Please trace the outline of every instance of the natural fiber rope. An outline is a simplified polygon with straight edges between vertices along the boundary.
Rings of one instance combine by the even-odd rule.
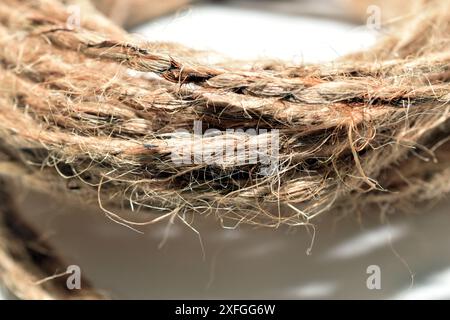
[[[438,197],[450,190],[450,112],[450,0],[415,1],[412,12],[393,24],[384,38],[370,50],[347,56],[330,63],[311,65],[289,65],[278,62],[256,61],[249,67],[239,62],[204,63],[206,54],[172,44],[143,42],[135,39],[91,9],[83,10],[81,27],[68,28],[66,24],[69,14],[61,2],[54,0],[4,0],[0,5],[0,152],[14,155],[14,160],[0,166],[0,171],[10,176],[28,176],[38,188],[45,183],[66,194],[82,194],[83,198],[98,202],[111,219],[131,227],[137,227],[170,217],[185,219],[185,213],[216,213],[223,223],[225,218],[252,224],[270,226],[307,224],[316,216],[338,206],[391,205],[404,206],[410,203]],[[237,165],[238,155],[220,164],[190,164],[175,166],[171,159],[171,146],[201,145],[213,149],[237,148],[240,143],[249,156],[253,141],[251,136],[237,132],[227,135],[227,139],[202,136],[192,140],[174,133],[180,128],[191,131],[195,120],[202,121],[203,129],[214,128],[221,130],[241,128],[269,129],[259,140],[271,146],[273,129],[279,130],[279,170],[265,177],[259,174],[262,163]],[[147,207],[160,212],[156,219],[148,222],[127,221],[115,214],[113,205],[130,203],[132,208]],[[62,185],[62,174],[70,183]]]
[[[428,150],[448,133],[436,131],[448,120],[449,80],[449,3],[445,1],[428,1],[420,11],[370,51],[344,58],[331,64],[284,67],[279,65],[265,66],[265,69],[247,70],[196,64],[187,56],[178,57],[155,44],[132,43],[126,34],[106,23],[99,27],[94,17],[86,16],[82,28],[71,30],[66,27],[67,13],[57,1],[26,1],[8,0],[1,5],[2,65],[1,81],[4,88],[0,97],[4,111],[0,116],[6,143],[14,150],[27,150],[21,156],[42,166],[64,167],[65,174],[88,178],[95,194],[101,186],[102,193],[114,194],[140,205],[147,205],[167,210],[193,209],[197,211],[220,209],[247,222],[270,225],[303,223],[336,200],[381,195],[384,201],[399,199],[399,194],[411,194],[406,190],[390,190],[378,180],[380,173],[402,160],[414,157],[412,152],[420,146]],[[205,128],[263,128],[280,130],[280,162],[283,168],[273,176],[257,176],[257,165],[235,166],[231,160],[221,166],[191,165],[175,167],[170,158],[170,145],[190,143],[172,134],[177,128],[191,129],[194,120],[202,120]],[[301,204],[303,209],[273,215],[263,208],[270,202],[291,205]],[[150,80],[129,76],[126,68],[152,73],[160,78]],[[217,143],[230,143],[217,138],[203,138],[203,144],[215,148]],[[247,136],[230,135],[231,143],[251,143]],[[271,140],[270,133],[261,139]]]

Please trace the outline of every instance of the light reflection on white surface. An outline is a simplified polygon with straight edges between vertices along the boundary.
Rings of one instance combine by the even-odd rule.
[[[411,288],[406,289],[393,297],[393,299],[406,300],[413,300],[436,299],[450,299],[450,268],[440,272],[438,272],[433,274],[422,282]]]
[[[361,234],[358,234],[349,239],[338,244],[325,254],[325,260],[348,259],[367,254],[374,250],[381,248],[403,237],[405,237],[408,232],[408,227],[404,225],[395,225],[393,226],[385,225],[372,230],[362,230]]]
[[[242,239],[249,234],[235,229],[223,229],[219,231],[218,231],[216,235],[215,234],[216,239],[215,240],[220,242],[225,241],[233,241]]]
[[[287,291],[289,297],[292,298],[292,297],[302,299],[314,299],[325,298],[330,296],[336,291],[337,285],[336,283],[329,281],[331,282],[314,282],[303,285],[289,289]]]
[[[145,36],[149,41],[173,41],[197,49],[216,51],[232,58],[240,59],[275,58],[297,63],[332,60],[345,54],[365,48],[375,43],[375,35],[365,28],[334,21],[321,20],[313,18],[289,16],[281,14],[251,10],[243,10],[222,6],[203,5],[205,6],[194,6],[190,9],[171,17],[162,18],[133,30],[133,33]]]
[[[258,243],[248,246],[244,246],[240,248],[240,250],[236,252],[236,259],[254,259],[260,257],[265,257],[285,248],[285,242],[280,240],[272,240],[271,241]]]
[[[181,236],[183,232],[183,228],[181,225],[177,225],[166,221],[167,222],[163,223],[154,226],[152,232],[148,234],[149,237],[162,241],[175,240]]]

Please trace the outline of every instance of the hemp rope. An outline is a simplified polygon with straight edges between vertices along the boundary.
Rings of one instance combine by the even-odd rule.
[[[373,48],[322,64],[294,65],[277,61],[230,61],[208,62],[209,54],[170,43],[150,43],[135,38],[83,2],[81,26],[69,27],[70,14],[61,0],[3,0],[0,4],[0,153],[10,160],[0,162],[0,175],[27,180],[31,187],[99,204],[109,218],[134,229],[172,217],[184,218],[186,214],[215,214],[222,223],[245,223],[269,227],[305,225],[320,214],[338,208],[348,210],[370,206],[410,208],[412,203],[438,198],[450,191],[450,38],[450,0],[411,0],[411,11],[390,24],[386,34]],[[267,133],[258,136],[258,141],[272,147],[275,128],[279,134],[279,170],[261,176],[262,163],[238,164],[242,157],[251,157],[255,141],[250,134],[234,131],[225,137],[192,135],[194,121],[201,121],[203,129],[267,129]],[[226,161],[175,165],[170,157],[174,146],[197,150],[202,147],[208,150],[242,149]],[[148,208],[157,216],[146,221],[128,221],[113,212],[123,204],[135,208]],[[183,136],[176,132],[182,128],[192,133]]]

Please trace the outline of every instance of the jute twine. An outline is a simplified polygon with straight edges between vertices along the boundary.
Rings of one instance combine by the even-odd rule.
[[[33,188],[98,204],[111,219],[133,229],[167,219],[179,219],[189,224],[187,217],[213,213],[223,225],[244,223],[268,227],[308,225],[319,215],[342,208],[348,211],[374,206],[405,209],[420,201],[439,198],[450,190],[450,105],[450,0],[408,1],[408,11],[399,13],[384,26],[384,35],[374,47],[327,63],[298,65],[277,61],[234,61],[223,59],[211,63],[212,54],[171,43],[150,43],[131,35],[99,13],[87,1],[82,2],[79,24],[64,2],[56,0],[3,0],[0,4],[0,170],[4,183],[20,179]],[[18,221],[11,193],[2,193],[2,242],[0,253],[1,278],[17,295],[25,298],[60,297],[57,293],[40,285],[31,287],[17,279],[46,277],[55,270],[56,258],[45,256],[51,263],[34,259],[28,245],[38,240],[35,236],[25,236],[11,222]],[[148,221],[131,221],[118,215],[116,209],[124,205],[136,210],[152,210]],[[172,155],[181,148],[192,156],[189,163],[177,163]],[[275,167],[268,169],[261,159],[272,159],[274,149],[278,153]],[[125,15],[114,19],[125,25],[135,24]],[[267,154],[255,152],[255,144],[267,146]],[[195,155],[206,153],[210,158],[195,159]],[[194,123],[199,124],[200,135],[193,132]],[[221,150],[233,150],[225,159]],[[86,291],[85,297],[99,296]],[[260,131],[256,139],[251,130]]]

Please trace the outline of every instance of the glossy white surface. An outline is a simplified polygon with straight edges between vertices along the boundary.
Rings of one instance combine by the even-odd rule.
[[[256,229],[242,226],[237,230],[222,229],[213,217],[196,217],[195,226],[200,233],[205,250],[205,260],[198,236],[178,220],[172,225],[164,223],[143,229],[144,234],[138,234],[110,221],[99,211],[88,211],[61,203],[53,203],[45,198],[31,195],[22,204],[27,215],[59,251],[65,253],[69,263],[79,265],[84,275],[93,280],[96,286],[112,293],[115,298],[255,298],[288,298],[362,298],[366,299],[389,298],[402,299],[413,298],[426,299],[433,298],[450,299],[450,260],[448,227],[450,223],[449,207],[450,201],[443,201],[432,208],[423,208],[419,213],[391,214],[383,223],[378,212],[364,212],[360,223],[353,212],[344,217],[330,213],[317,220],[314,242],[311,231],[304,228]],[[379,266],[381,273],[381,290],[369,290],[366,285],[368,276],[367,267],[372,265]],[[165,238],[165,245],[160,246]]]
[[[192,48],[217,51],[232,58],[241,59],[275,58],[298,63],[305,62],[314,62],[332,60],[349,52],[358,50],[371,45],[375,40],[375,35],[363,26],[357,26],[337,21],[300,16],[288,15],[257,10],[233,8],[222,5],[195,6],[171,16],[160,19],[135,29],[133,32],[151,41],[170,41],[177,42]]]

